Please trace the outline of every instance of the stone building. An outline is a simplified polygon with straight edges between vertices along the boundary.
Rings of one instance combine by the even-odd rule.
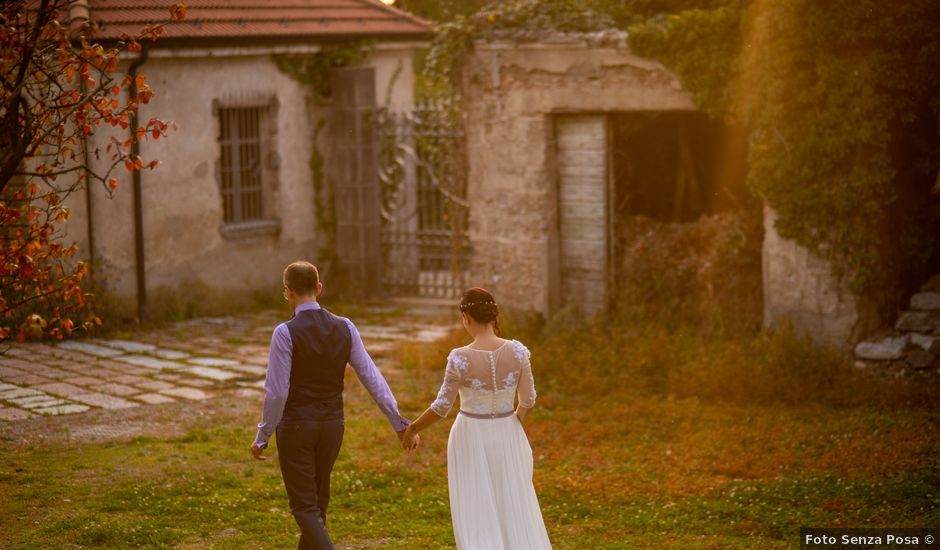
[[[675,188],[655,190],[640,201],[643,214],[654,217],[664,212],[674,220],[718,208],[716,186],[741,186],[745,175],[746,142],[733,139],[734,129],[703,121],[677,77],[659,63],[632,54],[621,31],[542,37],[537,41],[517,41],[512,36],[477,42],[465,67],[464,84],[470,242],[473,252],[470,271],[506,301],[524,309],[550,313],[568,299],[590,314],[608,303],[616,275],[614,237],[622,211],[618,205],[625,193],[645,193],[631,187],[631,176],[618,167],[618,155],[634,155],[634,165],[643,169],[643,158],[667,150],[677,151],[667,164],[676,165]],[[855,298],[832,277],[830,266],[801,247],[776,235],[773,212],[766,207],[763,264],[765,324],[772,325],[786,318],[821,343],[844,347],[865,331]],[[693,187],[683,184],[682,163],[716,161],[708,170],[716,174],[711,180],[700,177]],[[715,142],[734,143],[731,150],[708,149]]]
[[[356,93],[381,106],[403,109],[413,104],[413,54],[428,43],[429,25],[416,17],[370,0],[315,0],[272,4],[255,0],[230,0],[222,4],[193,2],[184,21],[167,24],[165,37],[146,43],[143,54],[130,60],[155,91],[154,98],[140,109],[141,122],[154,116],[177,124],[167,139],[143,141],[140,153],[145,160],[158,159],[163,163],[154,170],[141,170],[138,182],[122,168],[116,171],[120,184],[112,199],[100,186],[69,197],[73,217],[66,237],[94,256],[97,280],[132,311],[135,300],[162,287],[173,288],[191,281],[244,294],[261,289],[277,293],[281,268],[297,258],[314,258],[324,238],[317,225],[311,157],[316,146],[327,156],[334,140],[327,130],[314,145],[314,129],[320,120],[330,121],[336,113],[335,103],[314,101],[311,89],[280,71],[274,57],[283,54],[316,54],[324,45],[369,40],[371,52],[355,73]],[[99,27],[97,39],[105,42],[136,33],[149,22],[167,21],[166,4],[155,0],[89,1],[86,14]],[[87,146],[90,151],[100,148],[104,163],[109,134],[102,129]],[[73,10],[73,16],[82,17],[82,9]]]

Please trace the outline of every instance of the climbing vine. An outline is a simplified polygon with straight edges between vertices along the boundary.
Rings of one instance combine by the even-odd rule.
[[[520,39],[537,39],[539,33],[547,31],[572,32],[589,32],[615,27],[615,21],[607,14],[594,8],[596,2],[572,0],[512,0],[492,2],[470,16],[460,15],[452,20],[437,25],[434,38],[424,62],[423,75],[429,83],[428,88],[442,94],[453,94],[457,88],[461,67],[467,53],[471,51],[475,40],[491,37],[502,31],[516,30]]]

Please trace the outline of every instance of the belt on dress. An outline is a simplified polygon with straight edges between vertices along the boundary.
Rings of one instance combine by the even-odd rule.
[[[461,410],[458,412],[472,418],[485,419],[504,418],[515,414],[515,411],[510,411],[501,413],[481,414],[471,413]]]

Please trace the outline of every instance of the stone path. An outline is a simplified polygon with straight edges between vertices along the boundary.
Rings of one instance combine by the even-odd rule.
[[[59,344],[32,343],[14,346],[0,356],[0,421],[19,421],[38,416],[74,415],[97,409],[117,410],[158,405],[180,401],[209,399],[220,388],[241,387],[254,392],[261,392],[266,369],[268,343],[272,329],[283,316],[276,311],[237,317],[207,318],[178,323],[167,329],[140,331],[125,339],[98,338],[67,341]],[[455,327],[439,320],[443,318],[441,308],[425,305],[406,309],[385,307],[368,309],[364,317],[379,315],[380,322],[354,320],[368,349],[376,360],[401,340],[432,341],[444,336]]]

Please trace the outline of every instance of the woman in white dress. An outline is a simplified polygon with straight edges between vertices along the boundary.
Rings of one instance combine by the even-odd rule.
[[[457,550],[542,550],[551,548],[533,484],[533,455],[521,421],[534,404],[536,396],[528,349],[519,341],[499,338],[498,307],[490,293],[477,287],[465,291],[460,303],[462,324],[473,339],[470,345],[454,349],[449,353],[443,383],[437,397],[430,406],[405,432],[402,445],[408,450],[414,447],[416,434],[447,415],[459,393],[460,409],[449,436],[447,458],[449,496]],[[519,397],[518,407],[514,408],[517,389]]]

